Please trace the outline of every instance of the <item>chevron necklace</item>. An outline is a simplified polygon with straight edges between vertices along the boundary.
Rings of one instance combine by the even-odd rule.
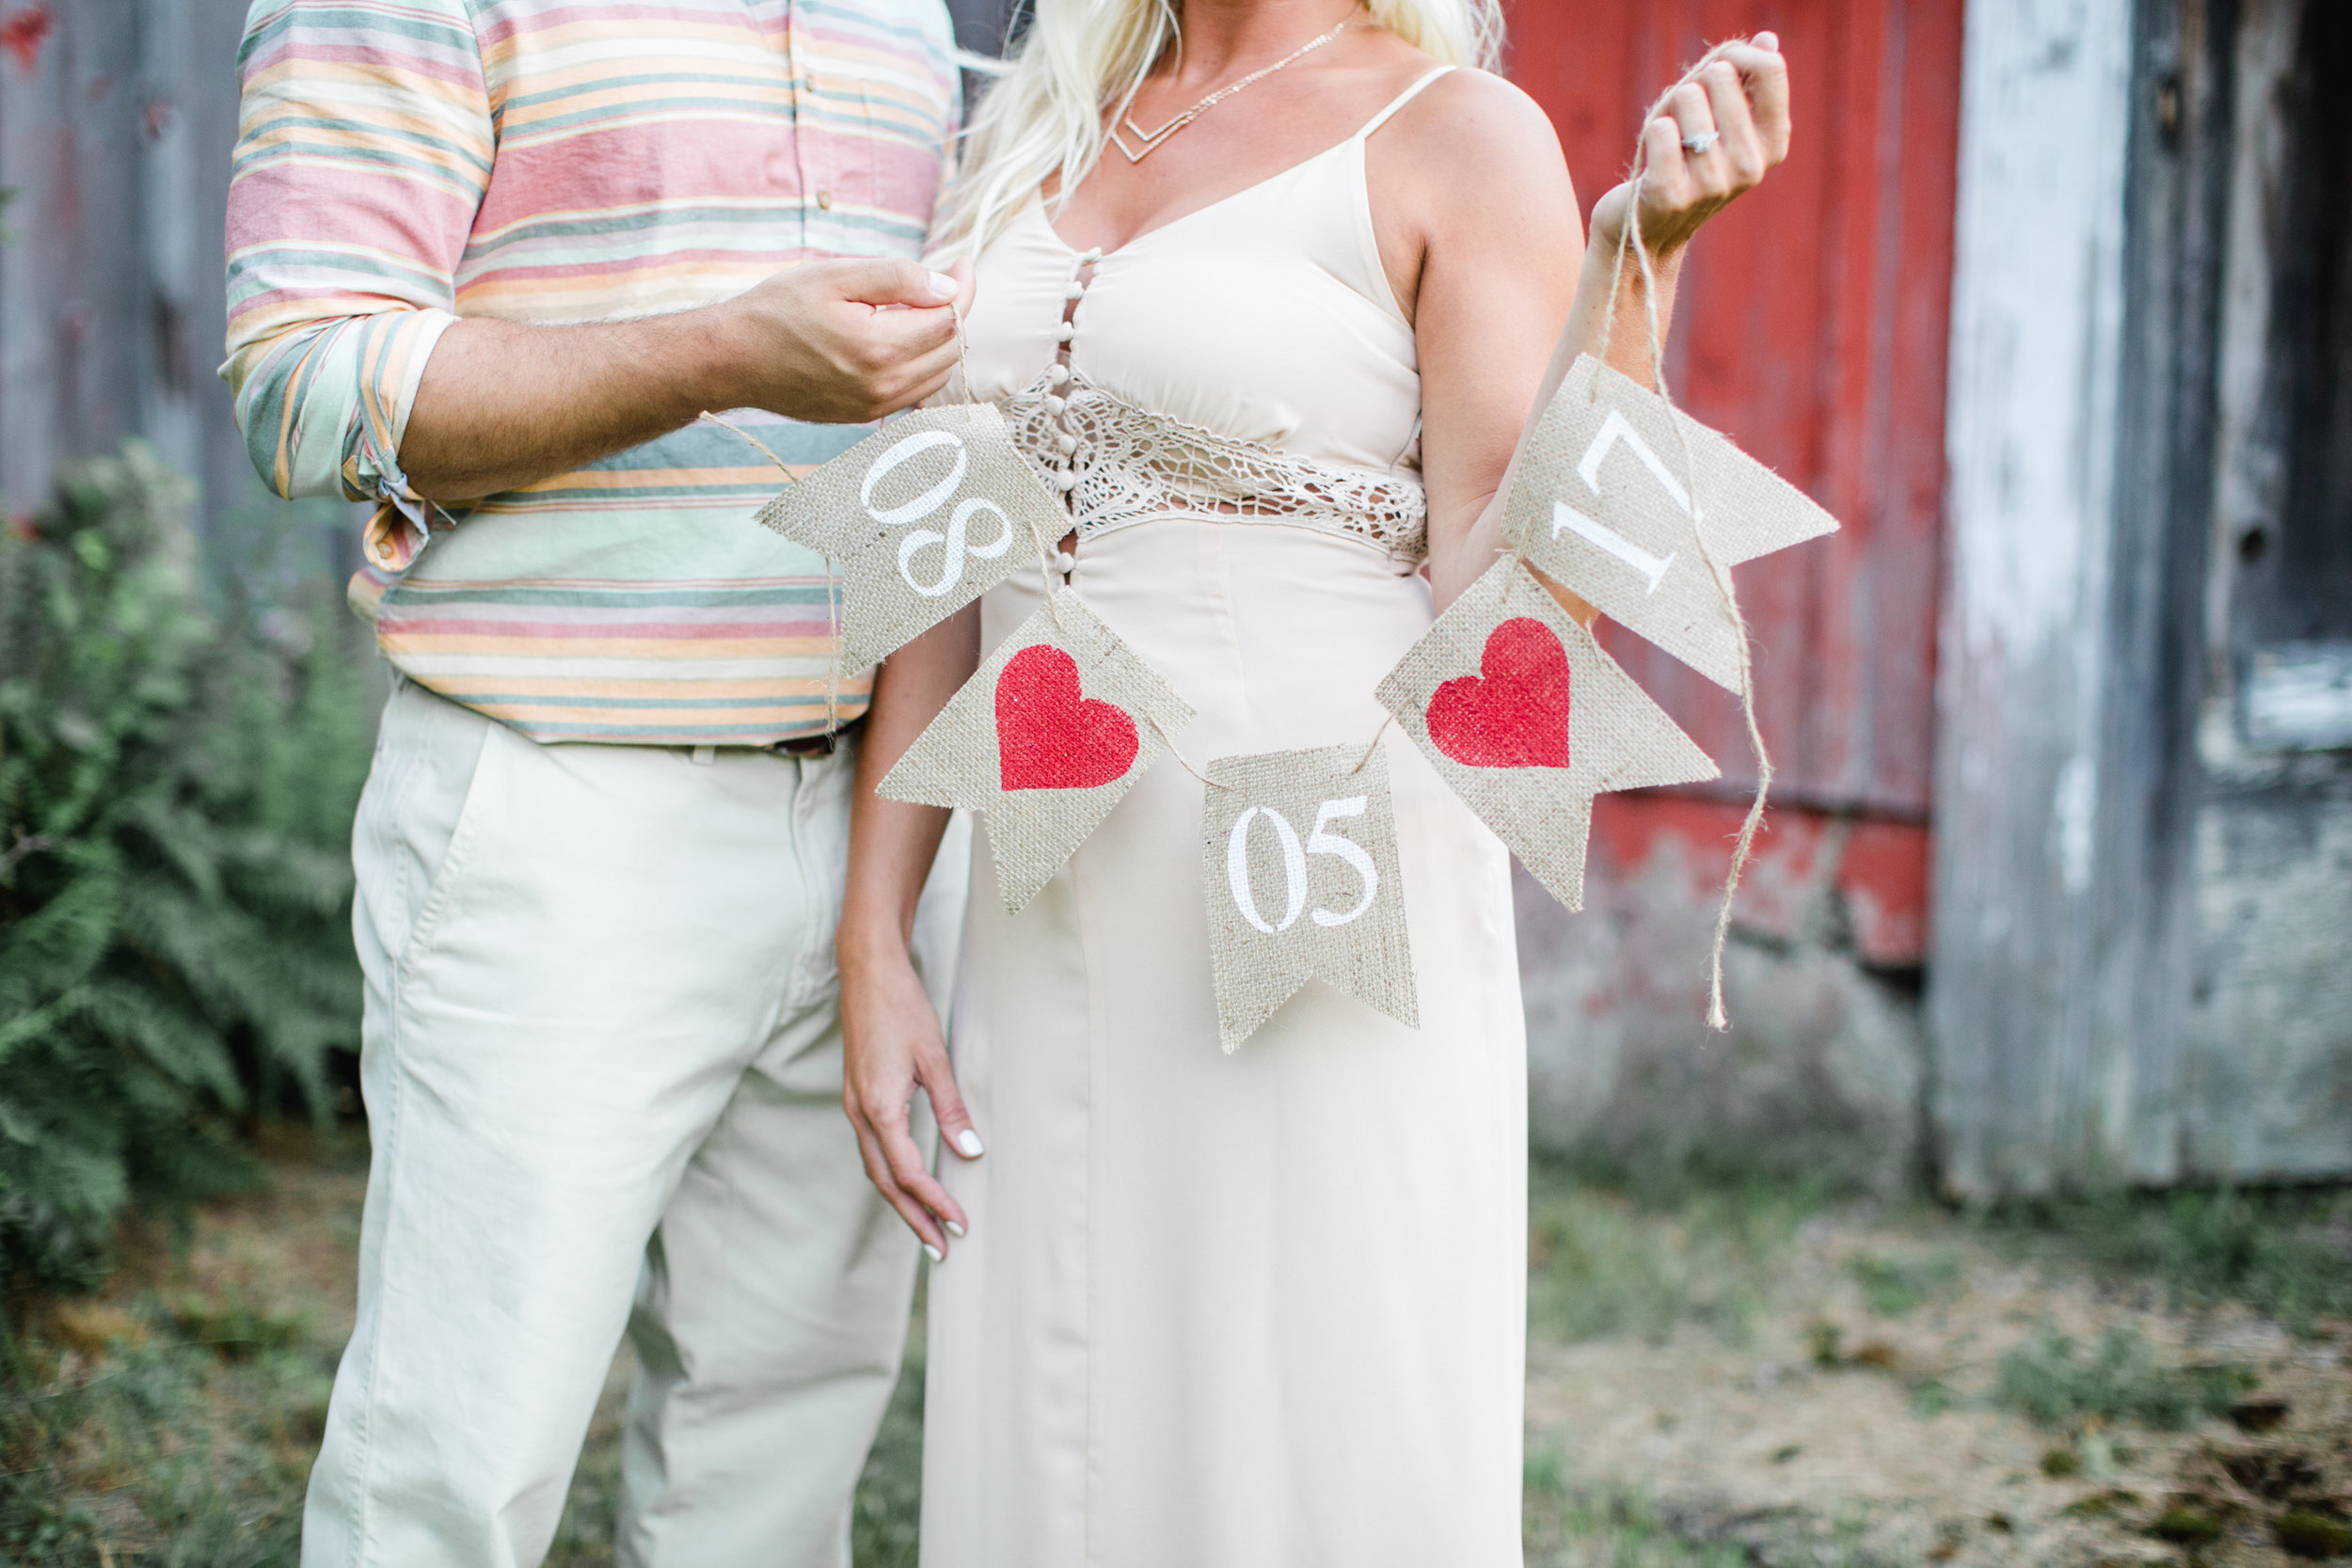
[[[1133,164],[1137,164],[1210,108],[1333,40],[1354,18],[1350,17],[1279,61],[1216,89],[1155,130],[1147,131],[1133,119],[1132,100],[1120,121],[1114,124],[1107,140]],[[1130,148],[1126,136],[1136,137],[1136,145]]]

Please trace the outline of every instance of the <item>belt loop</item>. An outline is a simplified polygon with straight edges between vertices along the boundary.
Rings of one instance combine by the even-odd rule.
[[[700,767],[709,767],[715,763],[716,747],[710,743],[694,746],[691,752],[691,760],[694,765]]]

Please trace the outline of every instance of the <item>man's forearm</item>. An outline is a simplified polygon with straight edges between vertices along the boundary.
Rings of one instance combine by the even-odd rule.
[[[433,500],[453,501],[496,494],[569,470],[680,428],[707,408],[735,407],[712,310],[696,310],[672,316],[616,323],[544,326],[484,318],[462,319],[446,329],[426,365],[401,445],[400,460],[414,491]]]
[[[705,411],[754,406],[804,420],[862,424],[912,405],[944,388],[956,361],[957,298],[969,302],[969,272],[961,262],[954,276],[932,273],[912,261],[798,262],[733,299],[673,315],[612,323],[547,327],[482,318],[462,319],[446,329],[427,362],[401,441],[399,458],[414,491],[435,500],[469,499],[532,483],[678,429]]]

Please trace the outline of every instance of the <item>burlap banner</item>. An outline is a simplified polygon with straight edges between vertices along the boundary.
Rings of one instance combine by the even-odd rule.
[[[905,414],[777,496],[757,516],[762,524],[837,562],[844,584],[840,661],[845,674],[863,672],[1025,566],[1037,563],[1041,541],[1057,540],[1068,531],[1070,518],[1015,451],[996,406],[982,403]]]
[[[1383,680],[1377,694],[1454,789],[1568,909],[1580,909],[1592,798],[1597,793],[1715,779],[1718,769],[1518,562],[1506,557],[1463,594]]]
[[[1728,690],[1741,689],[1739,622],[1699,547],[1699,527],[1717,562],[1728,567],[1836,530],[1836,520],[1810,499],[1718,434],[1669,406],[1664,400],[1586,355],[1578,359],[1544,414],[1520,462],[1506,506],[1504,531],[1534,565],[1605,613]],[[1693,473],[1702,504],[1695,506],[1687,479]]]
[[[1195,717],[1188,705],[1073,594],[1059,592],[998,647],[876,787],[884,799],[983,812],[1003,900],[1011,913],[1024,908],[1167,747],[1166,738]]]
[[[1222,758],[1209,764],[1201,861],[1213,967],[1223,1048],[1231,1053],[1310,979],[1319,979],[1410,1026],[1419,1021],[1385,752],[1354,746]]]

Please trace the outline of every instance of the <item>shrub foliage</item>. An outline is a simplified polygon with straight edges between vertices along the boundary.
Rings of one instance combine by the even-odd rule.
[[[233,1136],[239,1118],[272,1110],[328,1111],[326,1053],[357,1043],[359,983],[348,934],[348,825],[368,762],[364,679],[327,614],[315,637],[301,617],[240,582],[208,608],[185,516],[191,488],[139,442],[69,468],[49,509],[0,536],[0,1276],[68,1286],[93,1282],[117,1219],[133,1201],[167,1205],[240,1181],[249,1167]]]

